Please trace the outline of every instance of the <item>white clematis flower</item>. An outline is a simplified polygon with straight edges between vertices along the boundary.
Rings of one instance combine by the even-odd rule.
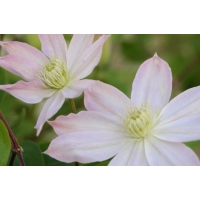
[[[83,111],[77,114],[71,114],[67,116],[60,116],[54,121],[50,122],[58,136],[51,143],[48,149],[45,153],[58,160],[65,162],[72,162],[77,161],[82,163],[86,163],[105,160],[111,158],[109,165],[200,165],[199,159],[192,150],[185,145],[181,143],[200,139],[200,87],[192,88],[182,93],[169,102],[172,86],[172,75],[168,64],[156,55],[144,62],[139,68],[132,86],[131,100],[116,88],[98,81],[85,92],[85,105],[88,111]]]
[[[64,102],[65,98],[74,98],[79,96],[87,88],[94,82],[91,80],[79,80],[89,75],[98,63],[100,59],[102,51],[102,47],[108,36],[104,35],[99,38],[98,40],[93,43],[93,39],[94,35],[74,35],[68,49],[63,35],[38,35],[42,44],[42,52],[35,48],[25,43],[19,42],[0,42],[0,45],[7,51],[9,55],[0,58],[0,66],[12,73],[22,78],[28,82],[20,81],[15,84],[4,85],[0,85],[0,89],[5,91],[25,102],[32,104],[40,102],[45,98],[48,98],[41,112],[35,127],[37,130],[37,135],[39,135],[44,123],[56,113],[60,109]]]

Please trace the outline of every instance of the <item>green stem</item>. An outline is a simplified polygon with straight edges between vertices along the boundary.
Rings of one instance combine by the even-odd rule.
[[[76,114],[77,113],[76,108],[75,102],[74,99],[69,99],[70,106],[72,111],[72,113]],[[75,162],[75,166],[79,166],[79,163],[77,162]]]
[[[72,113],[76,114],[76,106],[74,100],[75,99],[69,99],[70,106],[72,111]]]
[[[13,166],[14,165],[14,161],[16,156],[16,152],[14,151],[12,151],[11,160],[10,158],[9,166]]]

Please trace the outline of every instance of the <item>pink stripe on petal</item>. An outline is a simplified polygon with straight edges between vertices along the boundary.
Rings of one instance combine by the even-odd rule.
[[[182,143],[174,143],[161,140],[158,139],[152,136],[147,138],[149,139],[145,139],[145,148],[147,159],[150,165],[156,166],[154,165],[165,166],[173,165],[180,166],[185,165],[189,166],[196,165],[200,166],[200,163],[199,159],[193,151]]]
[[[87,131],[96,131],[100,130],[105,132],[107,131],[112,133],[113,134],[122,134],[125,132],[122,121],[112,116],[106,115],[98,112],[92,111],[82,111],[77,114],[72,113],[67,116],[59,116],[55,121],[49,122],[52,127],[53,127],[55,132],[59,135],[72,132]]]
[[[49,58],[62,57],[65,61],[67,64],[67,47],[66,42],[63,35],[59,34],[40,34],[39,37],[42,44],[42,50]]]
[[[0,66],[6,70],[28,81],[36,79],[38,79],[37,72],[38,74],[38,69],[41,67],[33,61],[25,57],[24,57],[17,55],[6,55],[8,56],[0,57]]]
[[[170,98],[172,87],[172,77],[171,70],[166,62],[160,58],[155,54],[154,56],[143,63],[142,64],[138,70],[138,71],[133,82],[131,98],[134,103],[137,107],[142,106],[140,105],[145,104],[149,103],[150,105],[151,112],[160,111],[168,102]]]
[[[152,134],[156,137],[163,140],[174,142],[187,142],[191,141],[200,140],[200,114],[190,116],[181,118],[170,122],[165,124],[159,124],[159,125],[155,127]]]
[[[141,141],[133,141],[131,142],[123,149],[110,161],[109,166],[147,166],[149,165],[147,160],[144,147],[144,143],[142,139]]]
[[[40,51],[34,47],[31,46],[25,43],[13,41],[14,42],[0,42],[0,45],[11,55],[19,55],[23,57],[32,61],[33,61],[40,66],[43,66],[45,62],[48,62],[48,58]]]
[[[85,80],[80,80],[72,82],[65,87],[62,91],[63,95],[67,98],[75,98],[81,95],[83,91],[84,92],[87,89],[93,84],[96,82],[92,80],[83,79]]]
[[[49,147],[45,153],[54,158],[60,161],[66,162],[70,163],[71,162],[77,161],[83,163],[87,163],[99,161],[102,161],[110,158],[117,154],[126,144],[127,139],[121,136],[122,135],[117,136],[116,134],[112,134],[107,132],[102,132],[100,129],[99,131],[81,132],[68,133],[60,135],[55,139],[51,142]]]
[[[39,84],[38,83],[37,81],[26,82],[22,81],[18,81],[16,84],[2,85],[0,85],[0,89],[5,91],[9,93],[13,96],[23,101],[23,102],[32,104],[40,102],[45,98],[49,97],[55,93],[55,90],[45,88]]]
[[[104,35],[102,36],[90,46],[88,47],[79,59],[76,65],[72,68],[71,75],[73,78],[73,80],[78,80],[83,78],[87,76],[91,73],[98,63],[100,59],[102,52],[102,48],[104,43],[108,38],[109,36]]]
[[[45,122],[49,119],[60,109],[63,104],[65,100],[65,97],[63,96],[61,91],[58,91],[46,101],[42,110],[38,119],[37,123],[35,127],[36,130],[37,128],[37,136],[39,135],[43,126]]]
[[[96,81],[96,83],[92,85],[89,89],[85,91],[84,103],[87,110],[92,111],[98,111],[106,114],[110,114],[120,116],[125,114],[126,110],[132,103],[130,99],[124,94],[116,88],[112,86],[99,81]]]
[[[73,36],[69,46],[67,58],[67,65],[69,70],[71,71],[78,61],[79,59],[85,51],[92,43],[94,36],[95,35],[89,34],[77,34],[73,35]]]
[[[165,107],[160,114],[160,122],[159,124],[161,125],[178,120],[182,118],[188,117],[196,114],[200,114],[200,86],[199,86],[187,90],[183,92],[170,101]]]

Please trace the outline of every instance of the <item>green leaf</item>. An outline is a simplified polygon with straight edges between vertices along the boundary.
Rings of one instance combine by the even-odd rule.
[[[23,156],[25,163],[26,166],[43,166],[44,164],[44,160],[42,154],[42,153],[39,147],[36,143],[29,141],[24,141],[21,145],[21,146],[23,150]],[[19,161],[16,157],[14,165],[19,165]]]
[[[8,162],[10,154],[11,147],[11,143],[8,131],[6,127],[2,121],[0,119],[0,166],[6,166]]]

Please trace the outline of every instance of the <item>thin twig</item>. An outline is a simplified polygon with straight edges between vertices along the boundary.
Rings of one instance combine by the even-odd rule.
[[[16,152],[14,151],[12,151],[11,160],[10,158],[9,166],[13,166],[16,155]]]
[[[20,163],[21,166],[25,166],[25,164],[22,154],[22,149],[19,144],[13,133],[6,120],[2,113],[0,111],[0,118],[6,127],[8,131],[12,144],[12,147],[13,153],[14,151],[19,159]]]

